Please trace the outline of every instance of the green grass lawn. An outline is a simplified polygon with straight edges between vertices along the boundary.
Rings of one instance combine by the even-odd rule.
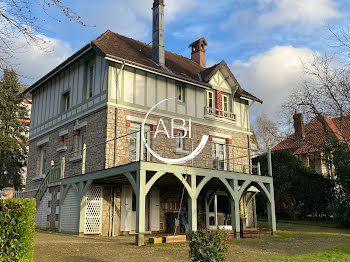
[[[275,236],[271,237],[252,239],[230,240],[227,255],[227,261],[322,261],[350,261],[350,230],[338,228],[332,225],[328,226],[324,223],[287,223],[288,221],[277,222],[277,231]],[[36,262],[46,261],[57,262],[65,261],[70,262],[103,262],[126,261],[139,261],[142,257],[142,262],[171,261],[189,261],[188,256],[188,243],[165,244],[141,247],[137,247],[133,244],[135,239],[133,236],[122,236],[114,238],[100,237],[80,237],[55,233],[37,232],[35,245],[34,260]]]
[[[322,251],[309,253],[301,255],[287,256],[281,256],[273,258],[268,258],[256,260],[250,260],[253,261],[258,261],[262,262],[273,261],[279,261],[283,262],[288,261],[298,262],[298,261],[302,262],[306,261],[313,262],[334,261],[350,261],[350,246],[342,246],[330,249],[329,249]]]

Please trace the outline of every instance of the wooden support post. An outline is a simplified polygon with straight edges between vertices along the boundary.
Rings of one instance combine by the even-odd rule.
[[[142,124],[140,127],[139,142],[139,159],[140,161],[144,161],[143,157],[144,155],[144,145],[143,140],[144,130]]]
[[[83,145],[82,160],[82,174],[85,174],[86,158],[86,144]]]
[[[61,179],[64,179],[65,165],[65,157],[62,157],[61,162]]]
[[[145,232],[145,194],[146,174],[146,170],[142,169],[141,169],[137,171],[136,183],[137,185],[137,191],[135,192],[136,196],[136,227],[137,239],[136,243],[138,246],[143,245],[144,245],[144,238],[143,236]],[[143,239],[143,244],[142,242]]]
[[[190,196],[189,194],[188,203],[188,213],[189,219],[188,219],[190,231],[197,231],[197,195],[194,189],[196,189],[196,175],[192,174],[190,177],[191,181],[191,187],[192,191]]]
[[[261,166],[259,161],[257,164],[257,173],[260,177],[261,175]]]
[[[80,204],[80,208],[79,225],[79,236],[84,236],[85,230],[85,225],[86,207],[86,194],[82,195],[81,194],[79,198]]]
[[[276,223],[275,208],[274,195],[274,191],[273,184],[271,183],[267,185],[267,188],[270,193],[270,197],[267,202],[267,203],[268,223],[271,230],[272,230],[273,234],[276,232]]]
[[[217,194],[215,194],[214,197],[214,214],[215,226],[218,227],[218,219],[217,204],[218,204],[217,201]]]
[[[268,151],[268,173],[271,178],[273,176],[272,169],[272,162],[271,153],[271,149],[269,146]]]
[[[209,222],[209,208],[208,197],[206,194],[205,199],[205,206],[206,222],[206,229],[209,230],[210,223]]]
[[[234,179],[236,180],[231,181],[230,184],[232,188],[235,193],[235,196],[233,200],[231,212],[232,214],[232,229],[233,229],[235,234],[235,238],[240,238],[240,211],[239,207],[240,201],[238,194],[238,180]]]

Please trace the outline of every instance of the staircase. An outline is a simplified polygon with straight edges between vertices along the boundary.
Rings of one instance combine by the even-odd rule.
[[[50,184],[57,182],[59,182],[61,178],[61,166],[55,166],[57,167],[52,167],[50,170],[46,175],[37,192],[35,196],[36,201],[37,205],[39,204],[47,189]]]

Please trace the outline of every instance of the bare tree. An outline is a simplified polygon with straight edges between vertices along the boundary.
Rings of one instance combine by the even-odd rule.
[[[270,119],[268,117],[266,114],[262,114],[257,118],[254,126],[253,127],[254,132],[256,136],[260,147],[263,151],[267,151],[268,147],[271,147],[275,145],[280,141],[279,132],[279,131],[276,124]]]
[[[291,117],[295,109],[296,109],[304,114],[307,121],[317,117],[324,126],[324,130],[327,132],[327,128],[323,116],[332,117],[338,117],[341,119],[345,116],[350,115],[350,68],[347,66],[341,66],[337,56],[325,54],[326,55],[315,55],[312,61],[302,62],[303,78],[302,84],[292,92],[287,101],[283,105],[283,109],[287,111]],[[343,120],[339,122],[342,124]]]
[[[28,45],[34,45],[41,49],[47,48],[46,42],[42,32],[42,27],[50,18],[57,22],[61,21],[60,19],[52,16],[51,13],[57,11],[59,16],[61,13],[65,18],[78,23],[83,26],[85,26],[80,16],[61,0],[0,0],[0,7],[0,70],[9,67],[9,61],[18,50],[19,46],[15,44],[17,37],[24,37]]]

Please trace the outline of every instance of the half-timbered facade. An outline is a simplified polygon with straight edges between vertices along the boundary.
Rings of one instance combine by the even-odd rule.
[[[33,98],[30,134],[27,185],[27,195],[36,197],[38,204],[36,219],[38,227],[76,234],[96,234],[112,236],[134,232],[142,234],[146,232],[186,232],[199,228],[215,228],[219,226],[232,230],[239,234],[241,218],[246,218],[245,225],[256,227],[256,220],[254,196],[259,191],[267,197],[270,225],[274,232],[275,226],[272,174],[260,174],[260,166],[252,166],[251,159],[249,107],[253,103],[263,103],[259,99],[243,90],[224,61],[209,68],[205,68],[205,47],[208,43],[203,38],[191,44],[191,60],[164,50],[163,23],[164,6],[162,1],[155,1],[153,7],[154,21],[153,46],[108,31],[90,43],[26,90]],[[198,145],[203,135],[209,136],[209,140],[203,150],[196,158],[179,165],[169,165],[157,159],[145,147],[142,137],[143,132],[148,145],[162,157],[174,159],[189,155]],[[167,130],[172,130],[170,139],[164,134],[156,134],[161,118]],[[191,120],[191,132],[184,130],[180,119]],[[145,121],[145,126],[141,128],[147,112],[154,106],[165,99],[169,99],[156,107]]]

